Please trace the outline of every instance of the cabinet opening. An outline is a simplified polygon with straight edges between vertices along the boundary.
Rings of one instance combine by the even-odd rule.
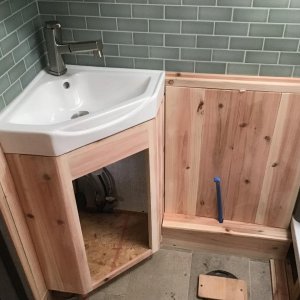
[[[98,286],[117,275],[145,257],[145,254],[150,251],[149,240],[149,225],[148,210],[150,194],[149,189],[149,180],[148,151],[145,150],[81,177],[73,181],[73,185],[76,201],[84,242],[88,263],[93,284]]]

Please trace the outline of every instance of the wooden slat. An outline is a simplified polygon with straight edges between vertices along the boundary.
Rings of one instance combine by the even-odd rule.
[[[273,300],[289,300],[289,294],[287,280],[285,266],[285,260],[272,259],[270,260],[271,276],[272,284]]]
[[[38,300],[43,299],[47,299],[50,297],[47,290],[33,244],[19,200],[10,171],[9,171],[5,157],[1,149],[0,150],[0,213],[6,225],[17,254],[20,260],[20,262],[25,274],[34,299]]]
[[[75,150],[64,155],[63,156],[68,162],[72,178],[75,179],[82,176],[99,169],[107,165],[139,152],[148,148],[148,131],[149,121],[140,125],[134,127],[112,136],[86,146]]]
[[[286,228],[289,226],[300,183],[300,128],[299,124],[300,108],[300,95],[288,94],[283,94],[279,110],[274,133],[271,143],[271,147],[266,170],[256,218],[256,223],[271,226]]]
[[[234,279],[214,276],[205,275],[199,275],[198,290],[198,297],[207,299],[226,300],[248,300],[247,293],[247,286],[245,281],[243,280]]]
[[[166,86],[183,87],[197,88],[230,89],[243,90],[279,92],[296,93],[300,93],[300,79],[296,78],[288,78],[284,77],[280,78],[272,77],[229,75],[207,74],[185,73],[176,73],[168,72],[165,79]]]
[[[12,154],[7,154],[8,163],[16,183],[21,202],[27,221],[33,241],[37,250],[37,254],[41,265],[48,289],[76,293],[87,293],[91,287],[91,280],[78,216],[71,178],[69,176],[65,165],[61,158],[35,156]]]
[[[233,221],[225,221],[221,224],[216,220],[209,218],[197,217],[181,215],[165,214],[163,225],[163,243],[172,246],[190,249],[203,249],[240,255],[257,258],[285,258],[291,239],[289,232],[287,230],[259,225]]]
[[[174,213],[195,214],[197,202],[198,181],[200,162],[200,156],[203,116],[204,90],[199,89],[179,88],[175,89],[167,87],[166,92],[166,122],[165,171],[165,211],[169,213]]]

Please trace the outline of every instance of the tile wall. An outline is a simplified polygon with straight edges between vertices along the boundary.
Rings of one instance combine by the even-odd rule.
[[[45,65],[44,52],[42,43],[43,39],[39,14],[36,1],[28,0],[10,0],[8,1],[0,1],[0,110],[13,100],[29,83],[35,76]]]
[[[69,41],[76,40],[102,39],[104,43],[104,50],[105,58],[100,61],[90,55],[69,55],[66,59],[69,63],[97,65],[116,67],[163,69],[169,71],[204,72],[213,73],[288,76],[300,76],[300,56],[299,49],[300,27],[300,0],[129,0],[49,1],[39,0],[38,5],[42,20],[56,19],[60,20],[64,28],[64,39]]]

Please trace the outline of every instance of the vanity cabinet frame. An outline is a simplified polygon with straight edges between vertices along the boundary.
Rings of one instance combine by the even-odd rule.
[[[5,154],[6,158],[14,180],[21,204],[45,280],[47,289],[80,294],[86,294],[149,256],[160,248],[162,219],[163,213],[163,169],[164,161],[163,157],[164,137],[164,107],[163,100],[156,118],[109,137],[57,157],[16,154]],[[80,177],[144,150],[148,150],[149,166],[149,183],[148,216],[149,250],[120,267],[115,269],[100,280],[94,281],[90,274],[74,193],[72,181]]]

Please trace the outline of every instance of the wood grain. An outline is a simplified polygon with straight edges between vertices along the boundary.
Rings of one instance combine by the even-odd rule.
[[[270,262],[271,276],[272,284],[273,300],[289,300],[289,294],[287,281],[285,265],[285,261],[283,260],[275,259],[271,259]]]

